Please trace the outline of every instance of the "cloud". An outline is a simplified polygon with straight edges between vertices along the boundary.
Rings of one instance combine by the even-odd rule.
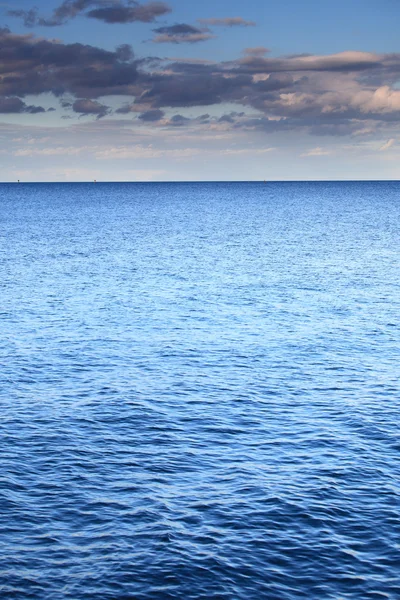
[[[257,47],[253,47],[245,48],[243,52],[246,55],[254,56],[258,57],[262,57],[269,53],[270,51],[271,50],[263,46],[259,46]]]
[[[42,107],[24,103],[24,98],[49,93],[58,98],[63,106],[77,115],[91,115],[98,118],[106,116],[110,110],[102,98],[108,96],[120,97],[125,104],[114,112],[120,115],[134,113],[139,117],[130,122],[153,124],[155,128],[214,128],[222,131],[237,130],[265,133],[289,131],[299,131],[321,136],[337,136],[354,135],[372,131],[386,139],[385,129],[400,126],[400,91],[395,87],[400,71],[400,54],[380,54],[348,51],[329,55],[304,55],[271,57],[265,48],[249,48],[237,59],[223,62],[149,57],[137,58],[129,45],[123,45],[112,51],[81,43],[69,44],[37,37],[32,34],[15,34],[4,28],[0,32],[0,108],[1,112],[32,113],[45,111]],[[191,36],[210,33],[190,25],[182,23],[156,28],[155,33],[177,43],[191,40]],[[231,112],[221,109],[218,117],[206,118],[189,116],[183,109],[214,106],[213,114],[218,115],[217,107],[228,105],[236,110]],[[166,109],[176,109],[177,115],[165,119]]]
[[[72,146],[74,147],[60,147],[38,148],[24,148],[13,151],[13,155],[17,157],[36,156],[68,156],[77,155],[87,150],[87,148],[83,147],[76,148],[78,147]]]
[[[161,120],[164,116],[166,114],[162,111],[158,109],[153,109],[155,110],[149,110],[139,115],[139,119],[145,122],[157,122]]]
[[[47,40],[29,35],[12,34],[8,29],[0,29],[0,97],[36,95],[49,92],[59,97],[66,93],[71,94],[76,98],[96,98],[103,95],[133,95],[134,87],[138,79],[138,63],[131,57],[125,45],[111,52],[92,46],[78,43],[66,44],[52,40]]]
[[[307,157],[322,156],[326,156],[330,154],[331,154],[331,152],[326,150],[324,150],[320,147],[316,147],[300,155],[302,157]]]
[[[382,86],[375,90],[364,90],[355,95],[352,101],[352,105],[357,106],[363,113],[387,113],[400,111],[400,91],[391,89],[388,85]]]
[[[6,13],[11,16],[23,18],[25,26],[32,27],[36,25],[45,26],[56,26],[61,25],[79,15],[82,11],[95,4],[99,4],[94,0],[65,0],[62,4],[53,11],[53,15],[49,18],[40,17],[38,13],[38,9],[34,8],[29,10],[10,10]]]
[[[257,24],[253,21],[247,21],[240,17],[228,17],[226,18],[214,18],[198,19],[198,23],[199,22],[207,26],[223,26],[228,27],[241,26],[246,27],[250,26],[254,26]]]
[[[96,3],[92,0],[65,0],[60,6],[53,11],[52,17],[48,19],[42,18],[38,18],[38,24],[44,26],[55,26],[60,25],[76,17],[84,10]]]
[[[384,144],[379,148],[379,151],[385,151],[389,149],[394,145],[395,141],[395,139],[393,138],[391,138]]]
[[[171,72],[165,75],[153,74],[147,79],[144,93],[139,97],[139,102],[147,102],[156,108],[173,107],[208,106],[226,101],[234,101],[235,97],[242,100],[246,92],[251,92],[251,76],[243,75],[236,75],[230,77],[214,69],[214,67],[196,64],[194,69],[186,63],[180,65],[175,63],[171,66]]]
[[[33,8],[34,9],[26,10],[19,9],[17,10],[8,10],[7,15],[14,17],[21,18],[23,21],[25,27],[33,27],[37,24],[38,18],[38,13],[37,9]]]
[[[353,72],[366,70],[376,68],[380,66],[380,56],[372,53],[353,51],[347,51],[330,55],[303,55],[275,58],[266,58],[259,56],[253,56],[249,55],[242,58],[240,62],[243,70],[258,72],[302,72],[323,71],[330,72],[334,71],[341,72]]]
[[[260,155],[272,152],[276,150],[274,147],[270,147],[266,148],[250,148],[228,149],[224,150],[220,153],[227,156],[231,156],[250,155],[248,154],[255,155]]]
[[[40,106],[28,105],[19,98],[15,97],[0,97],[0,114],[16,114],[27,113],[31,114],[44,113],[45,109]]]
[[[144,4],[134,3],[134,6],[110,6],[102,8],[93,9],[87,13],[87,17],[98,19],[110,24],[140,22],[148,23],[152,22],[158,17],[171,12],[171,10],[169,6],[163,2],[151,2]]]
[[[353,136],[365,136],[373,134],[375,131],[373,127],[364,127],[360,129],[359,129],[352,133]]]
[[[158,149],[150,145],[148,146],[135,145],[137,146],[131,146],[113,147],[97,151],[95,155],[97,159],[104,160],[119,159],[117,160],[136,159],[148,159],[168,157],[178,159],[187,159],[197,155],[201,152],[199,148]]]
[[[166,3],[159,1],[155,1],[142,4],[134,0],[128,0],[128,4],[124,4],[117,0],[64,0],[64,2],[54,10],[52,16],[48,18],[39,16],[37,8],[26,10],[9,10],[7,14],[14,17],[22,18],[26,27],[34,27],[35,25],[52,27],[62,25],[80,15],[89,9],[85,16],[103,21],[110,24],[119,23],[145,22],[147,23],[152,22],[158,17],[171,12],[170,8]]]
[[[157,35],[152,41],[156,43],[173,43],[177,44],[182,43],[196,43],[208,40],[214,37],[209,31],[208,29],[200,29],[184,23],[160,27],[153,30]]]
[[[85,98],[87,99],[79,99],[74,102],[72,106],[73,111],[82,115],[95,115],[99,118],[103,117],[109,113],[110,111],[109,107],[98,102]]]
[[[177,114],[172,117],[169,122],[170,125],[178,127],[183,125],[191,123],[191,119],[180,114]]]

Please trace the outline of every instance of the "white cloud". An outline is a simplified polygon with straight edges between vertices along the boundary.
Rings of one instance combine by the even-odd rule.
[[[389,149],[394,145],[395,141],[395,139],[393,138],[391,138],[384,144],[379,148],[379,151],[385,151]]]
[[[86,147],[64,147],[42,148],[34,148],[33,147],[14,150],[13,155],[18,157],[31,156],[50,156],[75,155],[79,154],[89,149]]]
[[[189,158],[200,153],[200,149],[194,148],[170,149],[171,150],[153,148],[152,146],[141,146],[137,145],[132,147],[127,146],[115,147],[97,151],[95,155],[97,159],[103,159],[107,160],[112,159],[142,159],[166,157],[175,158]]]
[[[400,111],[400,91],[392,89],[388,85],[384,85],[373,91],[365,90],[356,93],[351,99],[350,104],[359,109],[363,113],[388,113]]]
[[[215,153],[219,155],[231,156],[242,155],[258,155],[271,152],[276,149],[272,147],[264,148],[230,148],[222,150],[215,150],[196,148],[191,147],[179,149],[158,149],[151,146],[141,146],[137,145],[131,147],[127,146],[115,147],[96,151],[95,155],[97,159],[145,159],[160,158],[164,157],[176,159],[184,159],[193,157],[203,153],[207,155],[211,153]]]
[[[259,149],[255,148],[231,149],[228,149],[221,152],[221,154],[229,156],[241,155],[254,154],[263,154],[271,152],[275,150],[275,148],[271,147],[267,148],[263,148]]]
[[[373,133],[374,133],[374,129],[371,127],[366,127],[362,128],[353,132],[352,134],[353,138],[355,136],[360,136],[369,135]]]
[[[330,151],[326,150],[324,150],[320,147],[316,147],[300,155],[302,157],[322,156],[330,155],[331,153]]]

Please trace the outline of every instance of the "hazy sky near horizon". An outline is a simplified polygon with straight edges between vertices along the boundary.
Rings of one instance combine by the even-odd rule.
[[[115,0],[12,0],[0,2],[0,181],[161,180],[358,179],[396,179],[400,177],[400,47],[398,36],[399,0],[336,0],[335,4],[316,0],[270,2],[265,0],[202,0],[201,4],[189,0],[151,1]]]

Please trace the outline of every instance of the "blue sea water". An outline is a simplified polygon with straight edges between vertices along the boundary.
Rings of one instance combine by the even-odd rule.
[[[319,182],[311,183],[51,184],[0,185],[0,598],[24,600],[223,600],[398,600],[400,596],[400,372],[399,361],[400,339],[400,182]]]

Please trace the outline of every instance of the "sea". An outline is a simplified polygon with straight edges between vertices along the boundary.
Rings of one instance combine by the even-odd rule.
[[[324,182],[0,184],[0,599],[9,600],[396,600],[400,599],[400,181],[348,182]]]

